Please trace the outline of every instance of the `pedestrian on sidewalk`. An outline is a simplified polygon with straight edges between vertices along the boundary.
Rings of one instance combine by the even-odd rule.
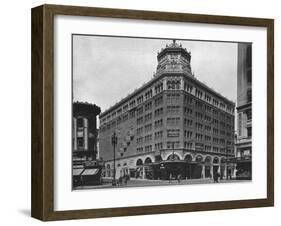
[[[214,183],[218,183],[218,180],[219,176],[218,172],[215,172],[213,177]]]
[[[170,173],[169,176],[169,183],[171,183],[172,177],[172,173]]]
[[[182,182],[181,181],[181,176],[180,172],[177,176],[178,183]]]

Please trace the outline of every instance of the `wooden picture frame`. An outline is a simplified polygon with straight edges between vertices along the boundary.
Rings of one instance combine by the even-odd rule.
[[[43,5],[32,9],[32,118],[32,188],[31,213],[32,217],[45,221],[56,220],[108,217],[152,214],[157,214],[196,211],[198,211],[259,207],[274,206],[274,19],[268,19],[206,15],[178,13],[143,11],[118,9],[85,7],[54,5]],[[81,209],[65,211],[54,211],[54,141],[53,137],[54,129],[54,15],[66,15],[77,16],[119,18],[162,21],[167,21],[197,23],[215,24],[220,25],[233,25],[263,27],[267,29],[267,198],[232,201],[225,201],[193,203],[184,203],[164,205],[144,206],[113,208],[85,209]]]

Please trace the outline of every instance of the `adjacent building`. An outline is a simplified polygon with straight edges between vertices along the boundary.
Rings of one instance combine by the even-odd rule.
[[[158,65],[154,77],[142,86],[114,105],[100,114],[99,143],[100,155],[105,162],[105,177],[112,177],[115,168],[117,177],[128,173],[131,177],[153,179],[164,179],[175,177],[180,174],[182,178],[199,178],[212,177],[217,171],[225,178],[227,169],[226,164],[228,158],[234,157],[234,119],[235,103],[225,97],[198,80],[192,72],[190,63],[192,54],[174,40],[157,54]],[[112,142],[112,136],[115,132],[117,136],[117,142],[114,167],[114,152]]]
[[[73,102],[73,133],[72,137],[73,147],[73,165],[80,165],[87,160],[95,160],[97,153],[97,135],[98,137],[97,130],[97,115],[99,115],[101,111],[100,107],[93,104],[78,102]]]
[[[251,178],[252,168],[251,162],[252,158],[252,44],[239,43],[238,46],[238,58],[237,81],[237,139],[236,148],[237,176],[244,178]]]

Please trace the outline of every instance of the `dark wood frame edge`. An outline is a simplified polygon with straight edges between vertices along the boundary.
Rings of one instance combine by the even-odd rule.
[[[244,208],[274,206],[274,19],[236,17],[207,15],[146,11],[102,8],[85,7],[54,5],[43,5],[32,9],[32,41],[31,45],[32,57],[32,137],[32,165],[31,169],[32,177],[31,186],[32,190],[31,199],[31,216],[44,221],[74,219],[107,217],[170,213],[194,211],[200,211]],[[53,72],[53,24],[55,15],[67,15],[121,18],[149,20],[170,21],[202,23],[233,25],[267,27],[267,33],[267,130],[268,134],[267,139],[267,199],[260,199],[231,201],[175,204],[167,205],[146,206],[115,208],[91,209],[63,211],[54,211],[53,173]]]

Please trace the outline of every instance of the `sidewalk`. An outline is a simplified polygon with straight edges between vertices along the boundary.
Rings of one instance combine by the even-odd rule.
[[[176,180],[170,180],[172,181],[166,180],[157,180],[141,179],[131,178],[127,183],[127,185],[112,186],[111,181],[112,183],[112,178],[103,178],[103,183],[102,185],[90,186],[80,186],[75,189],[92,189],[113,188],[133,187],[152,186],[158,186],[179,185],[183,185],[204,184],[215,184],[217,185],[221,183],[233,183],[252,182],[249,180],[219,180],[219,183],[214,183],[213,179],[209,178],[191,179],[187,179],[182,180],[179,182]]]

